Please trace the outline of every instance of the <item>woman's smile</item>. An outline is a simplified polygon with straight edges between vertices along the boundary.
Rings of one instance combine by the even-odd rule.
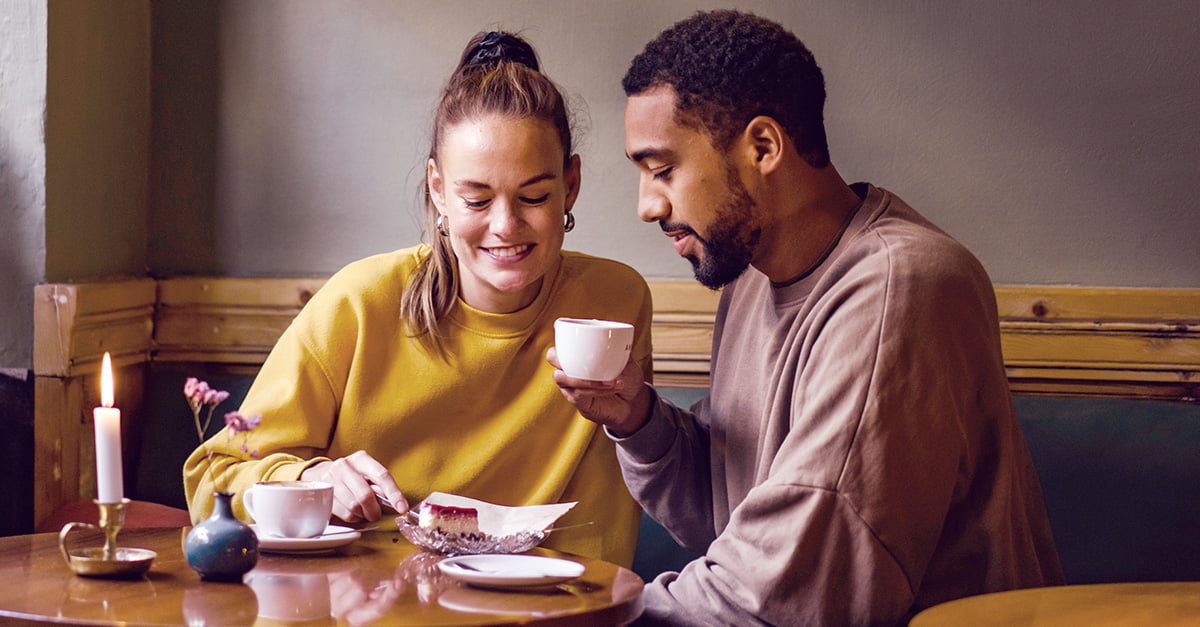
[[[501,263],[516,263],[526,258],[535,246],[532,244],[517,245],[500,247],[481,247],[482,251]]]

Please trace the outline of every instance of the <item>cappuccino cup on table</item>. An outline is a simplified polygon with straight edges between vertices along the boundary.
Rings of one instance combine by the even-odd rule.
[[[286,538],[310,538],[322,535],[332,515],[333,487],[330,483],[314,481],[265,481],[257,483],[243,493],[243,503],[248,513],[252,516],[259,531],[268,535]]]
[[[561,368],[567,375],[575,378],[602,381],[614,380],[625,367],[631,352],[635,329],[631,324],[615,321],[591,319],[560,318],[555,321],[555,348]]]

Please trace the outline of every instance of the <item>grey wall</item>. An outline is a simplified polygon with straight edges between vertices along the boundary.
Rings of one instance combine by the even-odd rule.
[[[521,31],[539,47],[546,69],[576,102],[585,175],[578,227],[567,239],[568,247],[625,260],[652,278],[687,278],[691,273],[653,227],[639,223],[634,214],[635,174],[622,155],[620,77],[632,56],[658,31],[695,10],[720,4],[685,0],[585,2],[550,0],[297,2],[0,0],[0,368],[28,369],[32,360],[31,286],[39,281],[82,280],[120,275],[221,274],[251,276],[328,274],[354,258],[417,242],[416,200],[433,101],[469,35],[494,26]],[[848,179],[873,181],[900,194],[976,251],[998,283],[1200,287],[1200,213],[1192,208],[1200,192],[1200,51],[1191,32],[1200,20],[1200,2],[1160,1],[963,3],[947,1],[779,0],[736,3],[785,23],[811,46],[829,79],[827,116],[835,161]]]
[[[45,153],[43,125],[46,98],[47,16],[44,4],[0,0],[0,504],[0,535],[29,531],[32,523],[34,447],[33,382],[26,374],[31,365],[33,285],[42,280],[44,267]]]
[[[894,190],[975,250],[998,283],[1200,287],[1200,213],[1192,207],[1200,192],[1200,51],[1192,32],[1200,19],[1200,2],[1141,2],[969,3],[911,0],[896,3],[786,0],[737,3],[782,22],[808,43],[828,76],[827,116],[835,162],[847,179],[873,181]],[[180,208],[203,215],[185,235],[154,228],[150,264],[158,272],[251,275],[326,274],[357,257],[414,243],[419,236],[415,196],[427,147],[429,114],[438,91],[471,33],[496,26],[523,32],[538,46],[547,72],[574,98],[581,122],[585,185],[578,207],[579,228],[567,238],[568,247],[626,260],[649,277],[687,278],[691,273],[654,228],[639,223],[634,213],[635,173],[622,157],[620,77],[632,56],[659,30],[711,2],[576,2],[546,1],[301,3],[263,1],[214,3],[196,28],[195,40],[211,40],[217,50],[199,49],[183,38],[156,49],[156,63],[195,67],[211,61],[214,91],[183,99],[170,93],[194,93],[194,73],[157,83],[176,106],[194,105],[195,119],[173,112],[181,126],[158,161],[190,160],[190,189],[171,176],[154,178],[176,202],[153,207],[160,222],[187,223]],[[173,28],[189,27],[171,18],[197,9],[172,2],[158,11]],[[209,163],[198,163],[190,150],[212,148]]]
[[[150,13],[148,0],[97,3],[89,0],[0,0],[0,370],[26,372],[32,365],[32,286],[43,281],[72,281],[147,274],[147,242],[150,142]]]
[[[31,364],[33,286],[43,278],[45,253],[44,232],[45,200],[45,152],[43,126],[46,92],[46,37],[47,19],[45,5],[15,0],[0,0],[0,12],[3,22],[0,38],[0,368],[29,368]]]

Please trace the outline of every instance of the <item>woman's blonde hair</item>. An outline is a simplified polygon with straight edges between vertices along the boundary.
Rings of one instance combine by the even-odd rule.
[[[466,120],[492,115],[500,115],[517,119],[533,118],[549,122],[557,131],[563,151],[563,167],[568,168],[573,152],[569,115],[563,96],[555,84],[541,72],[536,53],[530,44],[515,34],[494,31],[475,35],[465,48],[459,63],[444,89],[435,113],[429,158],[437,163],[445,130]],[[456,259],[447,238],[437,228],[438,211],[432,200],[426,179],[424,188],[425,230],[431,240],[431,253],[421,261],[401,297],[401,315],[407,334],[417,339],[426,349],[445,358],[440,325],[455,303],[458,290]]]

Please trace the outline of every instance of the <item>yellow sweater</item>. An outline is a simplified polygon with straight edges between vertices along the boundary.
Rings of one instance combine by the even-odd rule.
[[[431,355],[405,334],[398,312],[401,292],[428,247],[424,245],[362,259],[339,271],[323,286],[284,332],[263,365],[240,409],[244,415],[262,414],[262,423],[244,439],[223,430],[191,454],[184,467],[185,489],[193,522],[208,516],[216,487],[240,494],[256,481],[296,479],[307,466],[363,449],[386,465],[413,506],[434,490],[510,505],[579,501],[559,525],[589,522],[593,524],[552,534],[544,546],[627,565],[631,564],[641,512],[624,487],[611,440],[561,396],[544,355],[553,342],[553,321],[560,316],[622,320],[636,325],[633,356],[651,379],[651,298],[644,280],[632,269],[617,262],[565,251],[546,277],[536,301],[516,313],[493,314],[475,310],[459,300],[444,325],[449,363]],[[260,454],[255,460],[240,452],[243,443]],[[235,514],[248,520],[239,498],[235,498]]]

